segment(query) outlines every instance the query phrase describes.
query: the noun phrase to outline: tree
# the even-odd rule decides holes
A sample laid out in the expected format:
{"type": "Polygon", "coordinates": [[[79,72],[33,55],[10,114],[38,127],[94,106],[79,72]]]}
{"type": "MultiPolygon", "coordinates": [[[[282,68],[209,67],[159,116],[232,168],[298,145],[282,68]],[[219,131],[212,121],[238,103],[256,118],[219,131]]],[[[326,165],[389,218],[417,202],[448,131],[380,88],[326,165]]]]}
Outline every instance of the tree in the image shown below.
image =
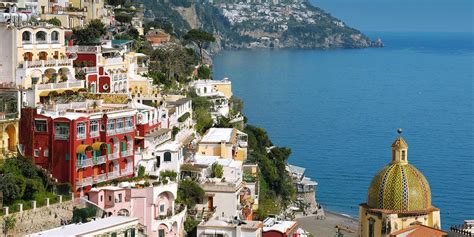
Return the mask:
{"type": "Polygon", "coordinates": [[[57,26],[61,26],[62,23],[61,22],[58,18],[54,17],[54,18],[47,20],[47,22],[53,25],[57,26]]]}
{"type": "Polygon", "coordinates": [[[76,38],[77,43],[80,45],[92,45],[97,43],[101,40],[99,39],[106,34],[106,30],[105,26],[100,20],[96,19],[90,21],[88,25],[84,28],[77,28],[73,29],[73,33],[76,38]]]}
{"type": "Polygon", "coordinates": [[[211,70],[208,66],[204,65],[203,65],[198,68],[198,78],[201,79],[210,79],[211,77],[211,70]]]}
{"type": "Polygon", "coordinates": [[[211,178],[222,178],[223,174],[223,166],[219,164],[216,162],[212,164],[211,169],[211,178]]]}
{"type": "Polygon", "coordinates": [[[143,178],[145,175],[145,167],[141,165],[140,164],[138,171],[138,177],[143,178]]]}
{"type": "Polygon", "coordinates": [[[26,182],[24,177],[20,175],[17,175],[12,173],[8,173],[0,176],[0,191],[2,191],[4,196],[3,196],[5,204],[10,204],[19,199],[23,197],[25,190],[26,186],[26,182]]]}
{"type": "Polygon", "coordinates": [[[177,199],[179,203],[181,203],[187,205],[188,209],[192,208],[204,198],[204,191],[199,184],[194,181],[190,179],[184,179],[179,183],[178,188],[177,199]]]}
{"type": "Polygon", "coordinates": [[[215,37],[211,34],[204,31],[202,31],[195,29],[191,29],[185,36],[184,34],[184,39],[196,43],[199,49],[200,55],[200,61],[202,65],[203,59],[203,55],[202,51],[204,44],[205,43],[210,42],[214,42],[216,41],[215,37]]]}
{"type": "Polygon", "coordinates": [[[115,20],[116,20],[121,23],[125,23],[129,24],[131,22],[132,18],[132,16],[125,13],[120,13],[115,16],[115,20]]]}
{"type": "Polygon", "coordinates": [[[13,230],[16,226],[16,220],[13,216],[9,216],[4,218],[4,232],[5,236],[8,236],[9,231],[13,230]]]}

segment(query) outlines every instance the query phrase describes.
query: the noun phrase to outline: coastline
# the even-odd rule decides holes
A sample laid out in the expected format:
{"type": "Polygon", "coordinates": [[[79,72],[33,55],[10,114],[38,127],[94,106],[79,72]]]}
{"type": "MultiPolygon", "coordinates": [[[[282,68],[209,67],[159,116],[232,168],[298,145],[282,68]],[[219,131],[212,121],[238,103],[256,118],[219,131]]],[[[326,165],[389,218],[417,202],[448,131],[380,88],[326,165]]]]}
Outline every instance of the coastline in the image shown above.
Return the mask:
{"type": "Polygon", "coordinates": [[[357,237],[359,233],[358,234],[358,229],[359,223],[357,218],[346,216],[346,214],[329,211],[325,210],[325,219],[319,219],[314,215],[295,218],[295,220],[298,224],[298,226],[309,232],[314,236],[323,237],[331,237],[335,236],[336,232],[336,226],[338,226],[349,229],[349,231],[340,231],[347,237],[357,237]]]}

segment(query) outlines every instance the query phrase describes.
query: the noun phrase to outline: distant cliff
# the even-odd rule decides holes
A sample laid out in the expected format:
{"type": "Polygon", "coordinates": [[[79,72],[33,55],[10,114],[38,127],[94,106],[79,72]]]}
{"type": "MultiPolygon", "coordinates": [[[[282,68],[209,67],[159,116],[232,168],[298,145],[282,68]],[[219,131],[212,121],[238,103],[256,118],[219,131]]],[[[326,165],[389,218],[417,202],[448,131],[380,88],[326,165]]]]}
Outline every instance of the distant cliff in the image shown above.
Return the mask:
{"type": "Polygon", "coordinates": [[[150,0],[142,0],[150,15],[156,20],[171,23],[175,32],[178,36],[183,34],[192,28],[200,28],[216,35],[218,40],[213,49],[218,50],[224,48],[344,48],[382,47],[383,44],[380,39],[373,41],[356,29],[349,27],[343,22],[306,1],[298,2],[248,3],[191,3],[186,0],[172,0],[164,2],[158,2],[150,0]]]}

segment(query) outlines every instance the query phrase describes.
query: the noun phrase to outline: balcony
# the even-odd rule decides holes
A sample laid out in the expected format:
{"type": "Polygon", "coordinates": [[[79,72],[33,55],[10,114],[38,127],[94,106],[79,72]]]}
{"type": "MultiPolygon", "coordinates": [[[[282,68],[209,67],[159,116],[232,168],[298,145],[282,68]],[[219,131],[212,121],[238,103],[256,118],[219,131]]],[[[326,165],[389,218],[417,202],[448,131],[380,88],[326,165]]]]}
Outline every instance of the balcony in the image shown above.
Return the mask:
{"type": "Polygon", "coordinates": [[[55,135],[55,140],[69,140],[69,134],[65,134],[57,133],[55,135]]]}
{"type": "Polygon", "coordinates": [[[132,127],[125,127],[124,131],[127,132],[133,132],[135,129],[132,127]]]}
{"type": "Polygon", "coordinates": [[[110,154],[108,158],[109,162],[111,160],[115,160],[120,158],[120,156],[119,152],[115,152],[115,153],[110,154]]]}
{"type": "Polygon", "coordinates": [[[97,137],[99,137],[100,134],[99,131],[92,131],[91,130],[90,135],[92,138],[97,137]]]}
{"type": "Polygon", "coordinates": [[[57,89],[76,88],[84,88],[84,81],[74,81],[72,82],[53,83],[41,84],[36,84],[35,86],[35,90],[53,90],[57,89]]]}
{"type": "Polygon", "coordinates": [[[133,174],[133,169],[131,168],[124,168],[126,169],[122,169],[121,172],[121,176],[128,176],[133,174]]]}
{"type": "Polygon", "coordinates": [[[112,171],[114,172],[109,172],[107,176],[107,179],[110,180],[115,179],[119,177],[119,172],[117,171],[112,171]]]}
{"type": "Polygon", "coordinates": [[[77,179],[76,183],[76,187],[78,188],[85,187],[91,185],[92,185],[93,182],[92,177],[87,177],[89,178],[77,179]]]}
{"type": "Polygon", "coordinates": [[[92,159],[87,159],[83,160],[77,160],[76,165],[76,169],[78,169],[92,166],[93,164],[92,159]]]}
{"type": "Polygon", "coordinates": [[[0,111],[0,121],[10,120],[14,120],[18,118],[18,113],[1,113],[0,111]]]}
{"type": "Polygon", "coordinates": [[[106,163],[107,157],[106,155],[102,155],[104,156],[93,157],[92,160],[94,165],[98,165],[106,163]]]}
{"type": "Polygon", "coordinates": [[[99,174],[101,175],[97,175],[93,177],[93,183],[98,183],[103,182],[107,180],[107,178],[106,174],[99,174]]]}
{"type": "Polygon", "coordinates": [[[77,52],[84,53],[100,53],[101,51],[101,47],[99,46],[77,46],[77,52]]]}
{"type": "Polygon", "coordinates": [[[116,130],[114,129],[108,129],[107,132],[107,136],[109,136],[117,134],[116,130]]]}
{"type": "Polygon", "coordinates": [[[78,133],[76,137],[77,137],[78,140],[81,140],[86,139],[86,134],[84,133],[78,133]]]}
{"type": "Polygon", "coordinates": [[[73,64],[73,60],[69,59],[63,59],[55,60],[57,59],[53,59],[51,60],[41,60],[25,61],[21,63],[20,63],[19,67],[22,68],[32,68],[51,67],[57,67],[72,66],[73,64]]]}
{"type": "Polygon", "coordinates": [[[126,151],[122,151],[121,154],[122,157],[126,157],[133,156],[133,150],[128,150],[126,151]]]}

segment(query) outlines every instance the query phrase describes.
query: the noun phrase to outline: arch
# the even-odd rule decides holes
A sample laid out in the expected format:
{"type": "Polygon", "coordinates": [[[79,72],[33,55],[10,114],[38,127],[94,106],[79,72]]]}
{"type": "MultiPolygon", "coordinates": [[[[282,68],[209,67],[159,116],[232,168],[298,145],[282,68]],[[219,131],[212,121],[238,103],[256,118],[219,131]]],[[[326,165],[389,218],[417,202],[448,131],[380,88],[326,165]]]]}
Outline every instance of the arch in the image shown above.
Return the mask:
{"type": "Polygon", "coordinates": [[[54,42],[59,42],[59,32],[57,31],[53,31],[51,34],[51,41],[54,42]]]}
{"type": "Polygon", "coordinates": [[[167,234],[169,231],[169,229],[167,225],[163,223],[161,223],[158,227],[158,236],[167,236],[167,234]],[[162,233],[164,234],[161,234],[162,233]]]}
{"type": "Polygon", "coordinates": [[[41,52],[39,52],[38,55],[39,60],[47,60],[48,53],[43,51],[41,52]]]}
{"type": "Polygon", "coordinates": [[[164,151],[164,156],[163,161],[168,162],[172,161],[172,159],[171,152],[167,151],[165,153],[164,151]]]}
{"type": "Polygon", "coordinates": [[[47,33],[44,31],[38,31],[35,36],[37,44],[38,43],[46,43],[47,39],[47,33]]]}
{"type": "Polygon", "coordinates": [[[122,82],[119,82],[118,85],[118,91],[121,91],[123,87],[123,86],[122,82]]]}
{"type": "Polygon", "coordinates": [[[112,150],[111,153],[115,153],[120,151],[119,139],[116,137],[114,137],[110,139],[109,142],[112,146],[112,150]]]}
{"type": "Polygon", "coordinates": [[[125,209],[120,209],[117,214],[119,216],[130,216],[130,214],[129,210],[125,209]]]}
{"type": "Polygon", "coordinates": [[[155,201],[155,204],[157,208],[155,210],[155,215],[156,217],[170,215],[168,214],[173,213],[175,196],[174,198],[174,194],[168,191],[165,191],[160,193],[157,197],[155,201]]]}
{"type": "Polygon", "coordinates": [[[118,90],[118,83],[114,83],[113,90],[115,92],[119,91],[118,90]]]}
{"type": "Polygon", "coordinates": [[[60,68],[58,71],[58,76],[59,81],[64,82],[68,80],[68,76],[70,73],[70,72],[69,68],[60,68]]]}
{"type": "Polygon", "coordinates": [[[44,78],[44,83],[54,83],[58,82],[58,74],[55,69],[51,68],[49,68],[45,70],[44,74],[45,80],[44,78]]]}
{"type": "Polygon", "coordinates": [[[33,57],[33,53],[29,52],[25,52],[23,55],[24,62],[25,61],[32,61],[33,57]]]}
{"type": "Polygon", "coordinates": [[[179,231],[178,228],[178,224],[176,221],[172,224],[171,229],[170,235],[171,234],[175,236],[178,236],[179,233],[177,232],[179,231]]]}
{"type": "Polygon", "coordinates": [[[5,132],[7,135],[7,140],[8,150],[13,152],[16,150],[17,140],[16,128],[15,127],[13,124],[11,124],[6,127],[5,132]]]}
{"type": "Polygon", "coordinates": [[[24,31],[22,34],[22,39],[23,43],[31,43],[31,32],[29,31],[24,31]]]}

